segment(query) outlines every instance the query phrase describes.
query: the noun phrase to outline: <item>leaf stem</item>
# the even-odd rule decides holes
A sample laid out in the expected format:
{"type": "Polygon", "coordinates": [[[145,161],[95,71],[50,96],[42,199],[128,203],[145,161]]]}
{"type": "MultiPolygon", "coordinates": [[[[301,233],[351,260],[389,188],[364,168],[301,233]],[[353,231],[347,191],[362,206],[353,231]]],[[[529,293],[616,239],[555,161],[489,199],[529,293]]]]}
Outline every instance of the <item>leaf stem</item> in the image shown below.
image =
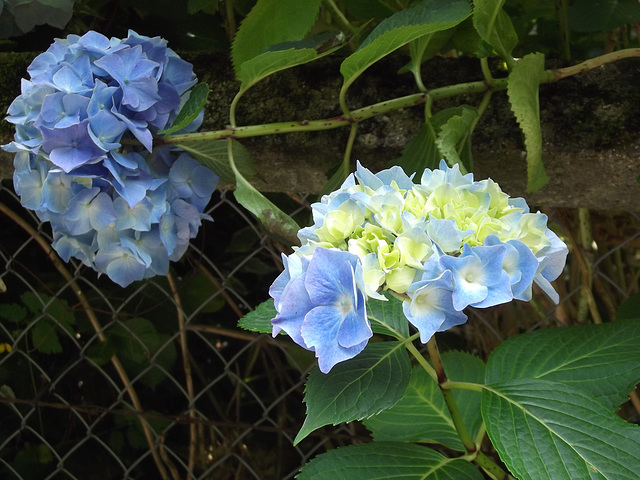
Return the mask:
{"type": "MultiPolygon", "coordinates": [[[[483,72],[485,79],[481,81],[468,82],[442,87],[381,102],[350,111],[346,104],[346,87],[340,90],[340,104],[344,114],[327,119],[281,122],[244,126],[235,126],[235,107],[239,98],[243,92],[238,92],[232,103],[230,114],[231,127],[216,131],[164,136],[155,139],[156,145],[198,142],[234,138],[244,138],[287,133],[329,130],[346,126],[397,110],[426,103],[430,106],[433,101],[462,95],[507,89],[507,78],[499,78],[487,77],[487,72],[483,72]]],[[[626,58],[640,57],[640,48],[631,48],[606,54],[567,68],[545,70],[539,83],[553,83],[565,78],[626,58]]]]}
{"type": "MultiPolygon", "coordinates": [[[[407,341],[405,345],[407,349],[414,357],[417,361],[432,378],[436,382],[438,381],[438,377],[436,372],[432,366],[428,362],[411,341],[407,341]]],[[[414,339],[411,336],[410,339],[414,339]]]]}

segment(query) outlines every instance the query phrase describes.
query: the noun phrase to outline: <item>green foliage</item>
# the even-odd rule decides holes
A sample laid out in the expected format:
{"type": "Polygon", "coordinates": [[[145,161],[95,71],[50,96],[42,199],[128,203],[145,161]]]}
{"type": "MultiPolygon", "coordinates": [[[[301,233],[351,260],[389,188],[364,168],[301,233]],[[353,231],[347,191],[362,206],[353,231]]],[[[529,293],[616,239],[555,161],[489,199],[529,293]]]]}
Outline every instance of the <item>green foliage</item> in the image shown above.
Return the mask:
{"type": "Polygon", "coordinates": [[[248,330],[260,333],[271,333],[273,329],[272,327],[271,320],[278,314],[275,308],[273,299],[269,299],[259,305],[253,310],[241,318],[238,323],[238,327],[248,330]]]}
{"type": "MultiPolygon", "coordinates": [[[[364,421],[376,441],[389,441],[442,444],[451,449],[463,451],[463,447],[439,388],[436,383],[421,366],[414,366],[409,384],[403,396],[394,406],[364,421]]],[[[478,358],[463,352],[450,352],[441,356],[447,373],[452,380],[477,383],[482,381],[484,374],[484,363],[478,358]]],[[[479,413],[480,405],[480,394],[472,391],[454,391],[458,405],[464,406],[463,418],[465,424],[472,433],[476,433],[482,421],[479,413]]]]}
{"type": "Polygon", "coordinates": [[[452,115],[440,129],[436,142],[437,146],[449,165],[459,164],[462,172],[470,170],[471,162],[470,154],[471,140],[470,136],[473,123],[478,115],[476,109],[466,106],[460,107],[461,113],[452,115]]]}
{"type": "Polygon", "coordinates": [[[508,63],[512,63],[511,52],[518,41],[517,35],[513,26],[510,18],[503,9],[504,1],[478,0],[474,0],[474,6],[473,23],[476,30],[483,41],[492,46],[495,51],[508,63]]]}
{"type": "Polygon", "coordinates": [[[31,346],[41,353],[48,354],[59,353],[63,351],[61,339],[65,330],[69,336],[73,334],[73,328],[76,323],[75,313],[69,307],[66,301],[58,298],[54,299],[46,294],[27,291],[20,296],[22,304],[0,304],[0,317],[15,323],[21,328],[28,328],[31,346]]]}
{"type": "Polygon", "coordinates": [[[485,379],[488,384],[504,381],[523,379],[540,379],[561,382],[584,391],[594,397],[611,411],[615,411],[620,404],[627,400],[627,395],[640,380],[640,323],[637,311],[635,318],[599,325],[590,325],[542,330],[510,338],[499,346],[490,356],[485,379]]]}
{"type": "Polygon", "coordinates": [[[508,84],[507,91],[511,107],[524,134],[527,153],[528,174],[527,191],[532,192],[540,189],[550,180],[545,171],[542,159],[542,136],[540,122],[538,90],[544,68],[544,55],[538,54],[529,54],[516,63],[508,78],[508,84]]]}
{"type": "Polygon", "coordinates": [[[239,96],[259,81],[272,74],[282,70],[314,61],[335,51],[342,43],[342,35],[328,30],[308,39],[287,42],[274,45],[263,52],[243,62],[239,68],[238,77],[241,82],[239,96]]]}
{"type": "Polygon", "coordinates": [[[134,318],[116,322],[106,330],[107,342],[97,342],[87,350],[87,356],[99,365],[105,365],[113,355],[117,354],[128,373],[133,378],[140,377],[140,381],[151,388],[156,388],[166,377],[165,371],[170,371],[175,363],[177,356],[176,350],[170,335],[158,332],[154,324],[145,318],[134,318]]]}
{"type": "Polygon", "coordinates": [[[569,12],[569,23],[571,28],[579,32],[603,32],[612,30],[617,27],[628,24],[640,22],[640,4],[634,0],[576,0],[571,5],[569,12]]]}
{"type": "Polygon", "coordinates": [[[241,66],[247,61],[255,57],[269,47],[282,42],[298,40],[309,32],[316,20],[320,6],[321,0],[307,0],[303,2],[296,0],[259,0],[243,21],[235,37],[231,51],[232,63],[236,73],[240,78],[241,72],[241,66]]]}
{"type": "Polygon", "coordinates": [[[255,174],[255,169],[252,157],[247,149],[241,144],[234,140],[206,140],[198,142],[184,143],[175,145],[187,152],[194,158],[217,174],[222,181],[229,183],[235,183],[235,175],[229,161],[228,142],[232,141],[233,157],[236,168],[245,179],[251,179],[255,174]]]}
{"type": "Polygon", "coordinates": [[[200,83],[195,85],[191,91],[188,99],[182,107],[175,119],[173,125],[169,128],[159,131],[158,134],[164,135],[179,131],[196,119],[204,107],[210,90],[206,83],[200,83]]]}
{"type": "Polygon", "coordinates": [[[380,59],[404,45],[425,35],[453,27],[469,16],[471,12],[468,2],[461,0],[425,0],[412,8],[400,11],[380,23],[369,35],[356,51],[343,61],[340,70],[344,80],[343,92],[347,89],[361,73],[380,59]]]}
{"type": "Polygon", "coordinates": [[[402,312],[402,302],[393,296],[386,294],[387,301],[371,299],[367,302],[367,314],[373,332],[379,334],[388,335],[400,340],[406,340],[409,336],[409,329],[408,324],[404,319],[402,312]]]}
{"type": "Polygon", "coordinates": [[[523,379],[503,382],[490,385],[482,393],[482,414],[492,443],[511,472],[521,480],[538,479],[556,480],[586,478],[625,480],[635,480],[640,467],[640,427],[625,422],[588,394],[568,384],[539,379],[523,379]]]}
{"type": "Polygon", "coordinates": [[[371,444],[353,445],[333,450],[318,456],[305,466],[297,477],[297,480],[334,480],[338,478],[353,480],[390,480],[394,479],[413,480],[482,480],[482,474],[470,463],[462,459],[447,458],[438,452],[422,446],[397,442],[376,442],[371,444]]]}
{"type": "Polygon", "coordinates": [[[315,367],[310,374],[305,389],[305,402],[307,406],[307,415],[301,428],[294,441],[295,445],[313,431],[325,425],[358,420],[372,416],[394,405],[402,396],[410,378],[410,364],[402,343],[391,341],[380,343],[368,344],[364,351],[349,361],[337,365],[327,374],[323,374],[315,367]]]}

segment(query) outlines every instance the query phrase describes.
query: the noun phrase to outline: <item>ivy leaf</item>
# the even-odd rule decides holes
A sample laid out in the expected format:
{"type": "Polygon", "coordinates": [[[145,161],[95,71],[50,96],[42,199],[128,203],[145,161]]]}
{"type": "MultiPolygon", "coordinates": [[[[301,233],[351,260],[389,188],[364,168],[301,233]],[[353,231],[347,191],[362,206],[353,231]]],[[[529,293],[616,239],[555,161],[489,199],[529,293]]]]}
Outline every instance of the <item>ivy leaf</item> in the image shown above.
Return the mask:
{"type": "Polygon", "coordinates": [[[612,30],[622,25],[640,22],[640,4],[635,0],[575,0],[569,9],[568,15],[570,27],[576,31],[581,32],[604,32],[612,30]]]}
{"type": "Polygon", "coordinates": [[[489,437],[502,460],[516,477],[522,480],[562,480],[585,479],[636,480],[640,471],[640,427],[626,422],[613,413],[590,395],[567,384],[538,379],[523,379],[489,385],[482,392],[482,413],[489,437]]]}
{"type": "MultiPolygon", "coordinates": [[[[414,366],[409,384],[402,398],[392,407],[364,421],[365,426],[371,431],[376,441],[393,441],[427,443],[439,443],[455,450],[464,451],[464,447],[460,440],[439,388],[436,383],[421,366],[414,366]]],[[[464,352],[448,352],[441,355],[448,378],[458,381],[481,383],[484,377],[484,364],[479,358],[464,352]]],[[[464,423],[473,436],[478,430],[482,421],[480,414],[480,393],[464,390],[454,390],[455,401],[460,407],[464,423]]]]}
{"type": "Polygon", "coordinates": [[[447,458],[438,452],[423,446],[397,442],[375,442],[367,444],[353,445],[332,450],[317,456],[301,469],[298,480],[333,480],[338,479],[361,480],[389,480],[393,479],[414,480],[482,480],[483,476],[473,464],[464,459],[447,458]]]}
{"type": "Polygon", "coordinates": [[[157,132],[161,135],[166,135],[180,130],[184,128],[196,119],[204,107],[210,90],[206,83],[199,83],[193,87],[187,100],[180,110],[171,127],[157,132]]]}
{"type": "Polygon", "coordinates": [[[542,159],[542,136],[540,124],[539,103],[538,92],[541,77],[544,71],[544,55],[540,53],[527,54],[515,64],[507,80],[507,92],[511,106],[525,138],[525,144],[527,152],[527,192],[537,191],[549,182],[549,178],[545,171],[542,159]]]}
{"type": "Polygon", "coordinates": [[[402,396],[409,381],[411,369],[409,359],[402,342],[389,341],[380,343],[370,343],[363,352],[348,361],[337,364],[328,374],[321,373],[317,367],[312,370],[306,384],[304,400],[307,406],[307,416],[294,442],[294,446],[315,430],[325,425],[364,419],[393,406],[402,396]]]}
{"type": "Polygon", "coordinates": [[[472,18],[474,26],[480,37],[487,43],[492,46],[501,57],[510,63],[512,62],[511,52],[518,42],[517,35],[509,16],[503,9],[504,0],[497,1],[491,0],[474,0],[474,13],[472,18]]]}
{"type": "Polygon", "coordinates": [[[394,337],[399,340],[403,340],[409,337],[409,329],[408,322],[402,310],[402,302],[398,299],[388,294],[385,294],[387,301],[372,299],[367,300],[367,315],[374,333],[388,335],[394,337]]]}
{"type": "Polygon", "coordinates": [[[252,157],[247,149],[240,143],[235,140],[211,140],[176,144],[176,146],[188,153],[202,164],[210,169],[219,176],[222,181],[233,184],[236,180],[235,175],[229,163],[227,141],[233,142],[233,153],[235,165],[243,177],[249,179],[253,177],[256,172],[252,157]]]}
{"type": "Polygon", "coordinates": [[[277,312],[275,308],[273,299],[270,299],[263,302],[252,311],[248,313],[239,320],[238,325],[241,328],[255,332],[262,333],[267,333],[271,334],[273,329],[271,321],[277,314],[277,312]]]}
{"type": "Polygon", "coordinates": [[[594,397],[612,411],[627,399],[626,395],[635,388],[636,383],[640,382],[640,321],[636,318],[597,325],[588,325],[540,330],[510,338],[504,342],[492,352],[487,365],[486,383],[490,383],[520,379],[542,379],[560,382],[580,389],[594,397]]]}
{"type": "Polygon", "coordinates": [[[298,40],[305,36],[314,24],[320,8],[321,0],[259,0],[242,22],[234,39],[231,50],[232,63],[236,75],[240,76],[242,65],[247,61],[252,59],[269,47],[282,42],[298,40]]]}
{"type": "Polygon", "coordinates": [[[458,24],[470,15],[471,11],[469,3],[464,0],[425,0],[414,7],[399,11],[381,22],[369,35],[356,51],[342,62],[340,69],[344,79],[342,90],[345,91],[355,80],[358,76],[374,63],[405,44],[425,35],[450,28],[458,24]]]}

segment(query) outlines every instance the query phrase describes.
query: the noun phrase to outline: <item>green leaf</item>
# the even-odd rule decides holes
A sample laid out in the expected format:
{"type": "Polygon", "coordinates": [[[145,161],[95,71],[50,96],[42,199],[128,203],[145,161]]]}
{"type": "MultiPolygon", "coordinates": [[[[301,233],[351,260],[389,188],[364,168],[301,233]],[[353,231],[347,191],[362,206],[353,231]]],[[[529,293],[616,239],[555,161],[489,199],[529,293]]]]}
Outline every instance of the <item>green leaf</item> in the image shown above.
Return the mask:
{"type": "Polygon", "coordinates": [[[482,480],[483,476],[477,468],[468,461],[463,459],[447,458],[438,452],[419,445],[391,442],[375,442],[370,444],[352,445],[332,450],[317,456],[301,469],[300,473],[295,479],[300,480],[334,480],[338,479],[359,480],[391,480],[395,479],[410,480],[482,480]]]}
{"type": "Polygon", "coordinates": [[[404,147],[401,156],[397,159],[391,162],[390,165],[400,165],[408,176],[415,172],[417,179],[420,179],[425,168],[433,169],[438,168],[438,164],[441,157],[436,144],[436,135],[434,127],[430,123],[426,123],[431,121],[427,119],[416,136],[409,141],[404,147]]]}
{"type": "Polygon", "coordinates": [[[175,145],[188,153],[202,164],[210,169],[219,176],[222,181],[229,183],[235,183],[235,175],[229,163],[227,142],[232,141],[234,160],[239,171],[246,178],[252,178],[255,174],[255,168],[250,154],[244,146],[235,140],[209,140],[187,143],[182,143],[175,145]]]}
{"type": "Polygon", "coordinates": [[[194,14],[200,11],[207,13],[213,14],[217,11],[218,7],[219,0],[187,0],[187,10],[189,14],[194,14]]]}
{"type": "Polygon", "coordinates": [[[472,18],[473,24],[481,39],[493,47],[498,54],[504,59],[510,63],[512,62],[511,52],[518,42],[518,38],[512,23],[508,15],[502,8],[504,0],[497,1],[491,0],[474,0],[474,13],[472,18]]]}
{"type": "Polygon", "coordinates": [[[482,413],[489,436],[500,457],[514,475],[521,480],[537,479],[561,480],[590,479],[636,480],[640,471],[640,427],[627,423],[585,392],[563,383],[537,379],[525,379],[488,385],[482,395],[482,413]]]}
{"type": "Polygon", "coordinates": [[[527,152],[527,192],[532,192],[541,189],[549,180],[542,161],[542,137],[540,124],[539,103],[538,92],[541,76],[544,70],[544,55],[540,53],[526,55],[516,63],[508,77],[507,92],[511,106],[525,138],[525,144],[527,152]]]}
{"type": "Polygon", "coordinates": [[[285,69],[311,62],[330,54],[342,46],[344,39],[344,34],[327,31],[314,36],[308,39],[286,42],[272,46],[262,53],[244,62],[240,67],[238,74],[241,84],[236,100],[252,86],[269,75],[285,69]]]}
{"type": "Polygon", "coordinates": [[[624,301],[622,303],[618,308],[616,315],[616,320],[635,319],[640,320],[640,293],[635,293],[637,294],[632,295],[624,301]]]}
{"type": "Polygon", "coordinates": [[[35,349],[44,354],[61,353],[63,349],[59,339],[55,323],[51,320],[47,318],[40,318],[35,323],[30,332],[32,342],[35,349]]]}
{"type": "Polygon", "coordinates": [[[374,333],[392,336],[399,340],[403,340],[409,337],[409,329],[408,322],[403,312],[402,305],[402,301],[388,294],[385,294],[387,301],[372,299],[367,300],[367,315],[374,333]]]}
{"type": "Polygon", "coordinates": [[[389,341],[380,343],[370,343],[365,350],[352,359],[338,364],[327,374],[323,374],[316,368],[312,370],[306,384],[304,400],[307,406],[307,416],[294,442],[294,446],[313,431],[325,425],[364,419],[393,406],[401,397],[409,381],[411,368],[408,356],[402,342],[389,341]]]}
{"type": "Polygon", "coordinates": [[[344,79],[343,91],[347,89],[359,75],[374,63],[400,47],[418,38],[431,33],[441,31],[455,26],[471,14],[470,4],[465,0],[425,0],[414,7],[400,11],[380,23],[369,35],[356,51],[342,62],[340,69],[344,79]]]}
{"type": "Polygon", "coordinates": [[[138,317],[118,322],[113,325],[111,329],[107,330],[107,334],[123,364],[132,377],[142,375],[140,379],[147,386],[154,388],[166,378],[166,371],[170,371],[175,363],[177,356],[175,346],[170,335],[157,332],[153,323],[146,319],[138,317]]]}
{"type": "Polygon", "coordinates": [[[268,232],[281,240],[293,245],[299,244],[297,237],[297,233],[300,228],[294,220],[265,197],[248,182],[243,176],[236,172],[236,188],[234,191],[234,195],[237,201],[257,218],[268,232]]]}
{"type": "Polygon", "coordinates": [[[467,19],[458,26],[453,37],[452,42],[455,49],[461,52],[481,58],[490,56],[494,48],[481,38],[473,24],[473,19],[467,19]]]}
{"type": "Polygon", "coordinates": [[[626,24],[632,24],[640,21],[640,4],[635,0],[575,0],[569,9],[568,17],[571,28],[580,32],[604,32],[609,31],[626,24]]]}
{"type": "Polygon", "coordinates": [[[204,107],[210,90],[206,83],[200,83],[195,85],[191,91],[188,99],[182,107],[175,119],[172,126],[169,128],[159,131],[158,134],[165,135],[181,130],[195,120],[204,107]]]}
{"type": "Polygon", "coordinates": [[[460,164],[460,168],[463,173],[469,170],[469,158],[465,163],[461,157],[470,143],[471,131],[472,125],[477,116],[477,112],[474,108],[467,106],[462,106],[461,114],[452,115],[441,128],[437,138],[436,143],[443,157],[446,159],[449,166],[456,164],[460,164]]]}
{"type": "MultiPolygon", "coordinates": [[[[415,366],[412,371],[410,382],[402,398],[392,407],[368,419],[363,422],[372,433],[375,441],[394,441],[428,443],[439,443],[455,450],[464,451],[464,447],[459,438],[448,410],[437,384],[421,366],[415,366]]],[[[478,358],[465,352],[447,352],[441,356],[448,376],[451,380],[482,383],[484,375],[484,363],[478,358]]],[[[466,390],[454,390],[454,397],[461,410],[464,423],[473,436],[478,430],[482,421],[480,414],[480,393],[466,390]]]]}
{"type": "Polygon", "coordinates": [[[385,18],[394,13],[385,2],[384,0],[345,0],[344,3],[346,10],[351,14],[361,19],[385,18]]]}
{"type": "Polygon", "coordinates": [[[259,0],[242,22],[234,39],[232,46],[231,53],[234,70],[239,77],[242,64],[258,55],[268,47],[282,42],[298,40],[306,35],[314,24],[320,8],[321,0],[259,0]]]}
{"type": "Polygon", "coordinates": [[[86,354],[90,359],[100,366],[106,365],[111,359],[116,352],[116,348],[111,340],[105,341],[99,341],[90,346],[87,351],[86,354]]]}
{"type": "Polygon", "coordinates": [[[636,319],[622,320],[599,325],[589,325],[541,330],[509,338],[492,352],[488,362],[485,381],[489,383],[519,379],[542,379],[561,382],[589,393],[608,408],[614,410],[627,399],[626,395],[635,388],[636,383],[640,382],[640,321],[636,319]]]}
{"type": "Polygon", "coordinates": [[[248,313],[239,320],[238,325],[241,328],[260,333],[272,333],[273,328],[271,322],[271,321],[277,314],[274,304],[274,299],[269,299],[259,305],[252,311],[248,313]]]}
{"type": "Polygon", "coordinates": [[[182,277],[178,285],[178,290],[181,300],[182,308],[187,316],[191,316],[196,313],[213,313],[219,311],[226,303],[220,292],[211,282],[207,276],[201,271],[195,269],[182,277]]]}
{"type": "Polygon", "coordinates": [[[0,305],[0,317],[6,320],[11,321],[17,323],[22,321],[26,318],[27,314],[26,308],[21,305],[13,303],[4,303],[0,305]]]}

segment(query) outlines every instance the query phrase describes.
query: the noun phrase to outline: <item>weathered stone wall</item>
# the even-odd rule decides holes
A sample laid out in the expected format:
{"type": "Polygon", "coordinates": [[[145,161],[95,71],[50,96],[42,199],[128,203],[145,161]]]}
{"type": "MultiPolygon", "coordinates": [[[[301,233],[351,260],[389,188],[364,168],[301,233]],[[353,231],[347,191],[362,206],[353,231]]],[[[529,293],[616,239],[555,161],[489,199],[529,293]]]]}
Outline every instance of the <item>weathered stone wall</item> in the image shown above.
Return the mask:
{"type": "MultiPolygon", "coordinates": [[[[540,100],[543,135],[544,162],[552,181],[538,193],[525,194],[526,164],[522,136],[508,106],[505,92],[495,92],[489,108],[476,128],[473,141],[474,167],[476,178],[492,177],[509,195],[526,197],[531,205],[554,207],[588,207],[593,209],[640,211],[640,186],[637,181],[640,176],[640,61],[633,59],[619,62],[551,84],[541,85],[540,100]]],[[[341,84],[338,59],[324,59],[318,62],[276,74],[253,88],[241,99],[237,116],[238,126],[283,121],[329,118],[339,114],[338,93],[341,84]]],[[[259,137],[242,140],[254,156],[258,173],[254,183],[261,191],[319,192],[326,180],[325,171],[340,161],[349,130],[343,128],[338,130],[259,137]]],[[[399,156],[403,146],[419,129],[423,111],[418,106],[361,122],[352,156],[373,169],[383,168],[388,161],[399,156]]],[[[229,106],[238,86],[227,57],[207,54],[191,54],[184,57],[193,62],[200,79],[207,82],[212,90],[206,109],[205,129],[220,129],[226,126],[229,106]]],[[[349,106],[354,108],[416,92],[411,76],[395,74],[405,59],[393,58],[369,68],[349,91],[349,106]]],[[[425,63],[424,70],[425,83],[429,88],[482,79],[478,61],[473,59],[441,59],[425,63]]],[[[3,111],[19,92],[19,83],[32,56],[21,54],[0,54],[0,107],[3,111]]],[[[472,95],[436,103],[433,111],[462,103],[477,105],[481,97],[472,95]]],[[[0,178],[11,177],[11,156],[2,151],[0,155],[0,178]]],[[[11,140],[11,126],[4,121],[0,131],[2,144],[11,140]]]]}

